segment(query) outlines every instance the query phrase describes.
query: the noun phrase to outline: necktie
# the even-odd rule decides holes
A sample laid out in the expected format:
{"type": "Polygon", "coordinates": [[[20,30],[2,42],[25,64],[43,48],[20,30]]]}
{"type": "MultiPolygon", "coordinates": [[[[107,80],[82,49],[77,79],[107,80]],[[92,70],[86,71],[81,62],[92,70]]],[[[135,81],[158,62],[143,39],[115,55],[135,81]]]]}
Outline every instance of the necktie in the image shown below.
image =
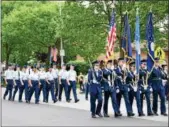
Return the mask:
{"type": "Polygon", "coordinates": [[[30,73],[30,68],[29,70],[29,75],[30,73]]]}
{"type": "Polygon", "coordinates": [[[20,72],[18,70],[18,77],[20,77],[20,72]]]}

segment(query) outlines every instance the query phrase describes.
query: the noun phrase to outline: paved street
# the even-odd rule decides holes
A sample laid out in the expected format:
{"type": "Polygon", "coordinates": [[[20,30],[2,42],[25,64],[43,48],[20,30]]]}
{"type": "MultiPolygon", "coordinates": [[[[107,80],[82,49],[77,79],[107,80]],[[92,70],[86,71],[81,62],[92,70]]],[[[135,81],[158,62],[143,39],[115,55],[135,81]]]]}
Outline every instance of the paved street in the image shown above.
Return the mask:
{"type": "MultiPolygon", "coordinates": [[[[124,106],[121,107],[121,110],[124,116],[120,118],[114,118],[112,110],[108,111],[111,113],[109,113],[111,117],[109,118],[101,118],[93,119],[90,117],[89,106],[90,108],[89,102],[84,100],[84,95],[80,94],[79,93],[80,102],[76,104],[72,101],[71,103],[66,103],[63,95],[63,100],[62,102],[58,102],[54,104],[50,101],[48,104],[40,102],[42,103],[38,105],[33,104],[35,103],[32,97],[32,102],[31,104],[21,103],[17,102],[18,96],[17,94],[15,102],[8,101],[6,100],[2,100],[2,125],[5,126],[139,126],[168,126],[168,117],[161,116],[147,117],[141,118],[137,116],[133,117],[135,118],[130,118],[126,117],[125,110],[124,106]]],[[[2,94],[4,91],[4,89],[2,89],[2,94]]],[[[111,106],[111,102],[109,106],[110,108],[111,106]]]]}

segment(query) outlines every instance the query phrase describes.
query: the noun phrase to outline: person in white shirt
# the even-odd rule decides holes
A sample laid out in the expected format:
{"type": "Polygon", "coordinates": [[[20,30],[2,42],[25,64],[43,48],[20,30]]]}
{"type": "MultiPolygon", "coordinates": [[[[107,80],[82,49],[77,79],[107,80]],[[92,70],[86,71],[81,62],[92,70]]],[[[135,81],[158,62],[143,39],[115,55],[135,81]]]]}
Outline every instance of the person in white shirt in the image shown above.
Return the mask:
{"type": "Polygon", "coordinates": [[[30,75],[33,71],[32,70],[31,66],[29,65],[27,65],[26,72],[26,73],[30,75]]]}
{"type": "Polygon", "coordinates": [[[10,64],[8,67],[8,71],[7,69],[4,74],[5,84],[7,85],[6,88],[3,98],[5,101],[7,94],[8,96],[8,92],[9,94],[8,100],[12,100],[12,91],[14,83],[13,77],[14,78],[12,67],[10,64]]]}
{"type": "Polygon", "coordinates": [[[70,65],[70,70],[68,72],[67,83],[68,81],[68,98],[70,101],[70,96],[71,90],[72,88],[73,92],[75,103],[76,103],[80,100],[77,98],[76,87],[76,82],[77,74],[75,70],[74,69],[74,65],[72,65],[74,64],[70,65]]]}
{"type": "Polygon", "coordinates": [[[67,77],[68,74],[66,69],[66,65],[64,65],[66,64],[62,65],[62,68],[59,72],[59,85],[60,83],[59,87],[60,85],[59,94],[59,101],[61,101],[62,97],[62,92],[64,88],[65,93],[65,97],[67,102],[71,102],[70,101],[68,98],[68,90],[67,77]]]}
{"type": "Polygon", "coordinates": [[[55,88],[55,96],[57,100],[58,94],[58,74],[59,72],[57,68],[56,69],[56,64],[54,62],[52,70],[52,74],[54,78],[55,88]]]}
{"type": "MultiPolygon", "coordinates": [[[[19,65],[16,65],[16,70],[14,72],[14,86],[15,84],[14,89],[12,100],[14,101],[15,100],[15,96],[19,88],[20,89],[24,89],[22,87],[24,86],[21,86],[20,77],[21,74],[20,67],[19,65]]],[[[19,102],[22,102],[21,95],[20,93],[19,96],[19,102]]]]}
{"type": "Polygon", "coordinates": [[[33,72],[29,75],[29,80],[30,92],[28,100],[28,103],[30,103],[31,99],[32,96],[35,91],[35,104],[39,104],[39,74],[37,69],[35,65],[33,68],[33,72]]]}
{"type": "Polygon", "coordinates": [[[55,104],[57,102],[56,98],[54,94],[54,78],[52,74],[52,69],[50,66],[49,70],[46,75],[47,89],[46,103],[47,101],[48,103],[49,94],[49,90],[51,93],[52,99],[55,104]]]}
{"type": "Polygon", "coordinates": [[[40,82],[40,87],[39,92],[39,96],[40,98],[40,94],[43,89],[43,102],[47,102],[46,101],[47,94],[46,96],[47,93],[46,88],[46,82],[47,74],[43,65],[42,67],[41,65],[39,74],[40,82]]]}
{"type": "Polygon", "coordinates": [[[25,64],[22,69],[21,76],[20,77],[21,85],[25,86],[24,87],[23,89],[20,89],[21,98],[24,90],[25,93],[25,100],[27,104],[28,102],[29,92],[29,88],[28,83],[29,75],[30,74],[26,73],[26,69],[27,67],[25,64]]]}

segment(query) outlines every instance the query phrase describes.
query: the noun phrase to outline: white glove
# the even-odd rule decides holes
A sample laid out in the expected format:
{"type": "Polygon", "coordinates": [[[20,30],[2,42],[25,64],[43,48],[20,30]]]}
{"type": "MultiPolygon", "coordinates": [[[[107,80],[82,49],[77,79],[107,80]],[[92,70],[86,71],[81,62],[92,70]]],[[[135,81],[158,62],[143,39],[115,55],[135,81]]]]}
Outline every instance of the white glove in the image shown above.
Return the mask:
{"type": "Polygon", "coordinates": [[[116,91],[116,93],[119,93],[120,92],[118,88],[116,91]]]}
{"type": "Polygon", "coordinates": [[[134,87],[134,91],[136,92],[137,91],[137,87],[134,87]]]}
{"type": "Polygon", "coordinates": [[[130,88],[128,88],[128,93],[130,90],[130,88]]]}

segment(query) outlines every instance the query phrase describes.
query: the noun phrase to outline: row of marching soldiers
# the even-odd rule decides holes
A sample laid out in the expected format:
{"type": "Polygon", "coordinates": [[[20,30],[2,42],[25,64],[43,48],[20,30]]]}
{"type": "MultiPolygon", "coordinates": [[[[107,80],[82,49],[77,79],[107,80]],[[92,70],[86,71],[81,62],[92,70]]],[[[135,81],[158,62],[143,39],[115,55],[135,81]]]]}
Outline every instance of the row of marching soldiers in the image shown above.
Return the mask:
{"type": "MultiPolygon", "coordinates": [[[[167,65],[163,65],[163,70],[158,58],[155,58],[154,66],[151,73],[150,74],[147,70],[147,63],[145,59],[141,60],[141,66],[140,64],[139,74],[136,74],[135,62],[132,62],[127,65],[125,63],[125,59],[123,58],[119,58],[116,66],[114,65],[112,60],[109,60],[105,66],[100,67],[101,63],[101,62],[97,60],[91,63],[91,67],[88,72],[88,81],[90,85],[90,96],[91,116],[92,118],[96,118],[96,116],[101,117],[109,117],[108,110],[108,104],[109,96],[111,99],[112,107],[114,111],[114,116],[117,117],[123,116],[120,110],[120,106],[125,106],[126,108],[127,116],[130,117],[135,115],[135,113],[133,113],[133,107],[132,109],[134,97],[135,97],[138,114],[139,117],[144,116],[143,107],[144,106],[147,106],[147,115],[150,116],[154,116],[152,115],[158,116],[158,94],[161,100],[160,104],[161,108],[161,115],[166,116],[167,116],[166,109],[165,101],[166,101],[165,91],[165,87],[162,83],[162,80],[167,80],[167,65]],[[121,105],[121,100],[122,96],[123,96],[125,104],[126,105],[121,105]],[[104,100],[102,97],[102,91],[101,86],[103,87],[104,91],[104,100]],[[144,96],[146,101],[146,105],[143,104],[144,96]],[[103,104],[103,115],[101,112],[102,106],[103,104]],[[151,101],[151,93],[153,97],[153,101],[151,101]],[[97,106],[96,104],[96,100],[98,100],[97,106]]],[[[165,85],[168,85],[167,81],[165,85]]]]}
{"type": "Polygon", "coordinates": [[[39,104],[41,91],[43,92],[43,102],[44,102],[48,103],[49,95],[49,91],[51,94],[51,96],[54,103],[55,103],[59,100],[60,102],[62,99],[62,92],[64,89],[65,93],[65,97],[67,102],[71,102],[70,94],[72,89],[73,93],[75,102],[76,103],[80,100],[77,98],[76,87],[76,79],[77,75],[75,70],[74,69],[74,65],[70,65],[70,68],[67,72],[66,67],[66,65],[62,65],[61,71],[56,68],[56,64],[53,64],[55,65],[49,67],[48,71],[46,71],[44,65],[39,68],[36,67],[36,64],[34,67],[28,66],[25,65],[21,70],[19,65],[18,65],[14,68],[13,66],[9,65],[8,69],[6,70],[4,74],[5,84],[7,84],[6,90],[4,94],[3,99],[6,99],[6,97],[9,93],[9,97],[8,100],[13,101],[15,100],[15,96],[17,92],[19,92],[19,96],[18,101],[21,102],[23,101],[22,98],[23,93],[25,93],[25,99],[26,103],[30,103],[33,93],[35,94],[35,104],[39,104]]]}

